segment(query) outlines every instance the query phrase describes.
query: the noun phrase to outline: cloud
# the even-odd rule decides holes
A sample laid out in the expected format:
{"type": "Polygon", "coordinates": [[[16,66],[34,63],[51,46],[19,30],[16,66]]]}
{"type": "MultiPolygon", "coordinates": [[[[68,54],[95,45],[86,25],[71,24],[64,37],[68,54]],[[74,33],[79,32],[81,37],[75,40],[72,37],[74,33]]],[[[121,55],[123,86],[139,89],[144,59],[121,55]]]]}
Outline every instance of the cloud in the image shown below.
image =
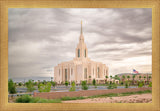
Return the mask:
{"type": "Polygon", "coordinates": [[[128,72],[132,70],[131,66],[125,67],[130,59],[132,59],[132,67],[136,68],[141,72],[151,72],[151,63],[146,61],[151,61],[152,53],[152,9],[147,8],[127,9],[97,8],[91,9],[83,8],[73,8],[71,9],[67,8],[63,9],[57,8],[48,8],[44,9],[38,8],[9,8],[8,11],[8,26],[9,30],[8,34],[9,56],[9,77],[18,77],[41,76],[53,76],[54,68],[57,64],[65,61],[72,60],[75,56],[75,49],[77,46],[80,34],[80,21],[83,20],[83,33],[88,49],[88,53],[91,60],[99,61],[109,66],[109,74],[115,74],[123,72],[128,72]],[[140,57],[143,61],[138,61],[140,57]]]}

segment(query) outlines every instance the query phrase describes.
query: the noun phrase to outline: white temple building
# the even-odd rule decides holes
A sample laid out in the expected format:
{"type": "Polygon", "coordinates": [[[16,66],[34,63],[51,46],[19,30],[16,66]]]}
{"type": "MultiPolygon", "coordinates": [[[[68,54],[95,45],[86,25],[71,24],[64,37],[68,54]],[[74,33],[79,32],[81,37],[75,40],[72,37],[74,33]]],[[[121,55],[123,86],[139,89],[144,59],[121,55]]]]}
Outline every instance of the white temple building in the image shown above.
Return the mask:
{"type": "Polygon", "coordinates": [[[103,83],[105,82],[105,78],[106,74],[108,77],[108,67],[104,64],[100,62],[96,62],[89,59],[91,58],[88,58],[88,50],[86,45],[84,41],[84,38],[82,30],[82,21],[81,24],[81,33],[79,38],[79,42],[76,49],[75,54],[75,58],[73,60],[69,61],[63,62],[54,67],[54,81],[55,81],[59,84],[64,83],[66,81],[70,82],[74,81],[77,83],[75,84],[80,84],[82,80],[83,82],[85,79],[88,83],[92,81],[94,78],[97,82],[98,83],[103,83]]]}

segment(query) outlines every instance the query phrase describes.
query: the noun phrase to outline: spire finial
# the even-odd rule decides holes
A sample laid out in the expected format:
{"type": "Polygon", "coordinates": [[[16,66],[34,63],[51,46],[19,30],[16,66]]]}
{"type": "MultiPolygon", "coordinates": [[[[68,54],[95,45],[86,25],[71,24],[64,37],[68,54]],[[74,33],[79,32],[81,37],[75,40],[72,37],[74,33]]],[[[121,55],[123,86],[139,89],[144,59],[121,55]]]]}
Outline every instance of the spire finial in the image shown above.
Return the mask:
{"type": "Polygon", "coordinates": [[[82,19],[81,21],[81,35],[82,33],[82,19]]]}

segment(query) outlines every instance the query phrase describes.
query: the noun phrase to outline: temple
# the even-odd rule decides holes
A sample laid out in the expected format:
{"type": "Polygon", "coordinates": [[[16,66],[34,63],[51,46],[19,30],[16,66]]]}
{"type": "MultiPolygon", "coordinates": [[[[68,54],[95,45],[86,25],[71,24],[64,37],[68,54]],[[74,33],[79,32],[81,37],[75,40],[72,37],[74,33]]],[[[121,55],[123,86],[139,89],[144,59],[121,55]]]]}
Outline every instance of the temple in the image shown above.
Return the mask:
{"type": "Polygon", "coordinates": [[[83,81],[85,80],[88,82],[86,83],[91,83],[92,80],[95,79],[97,83],[103,83],[105,82],[105,78],[106,74],[108,77],[108,67],[104,64],[100,62],[96,62],[89,59],[91,58],[88,58],[88,50],[86,45],[84,41],[84,38],[82,28],[82,20],[81,23],[81,31],[79,39],[79,42],[76,49],[75,54],[75,58],[73,60],[65,62],[63,62],[54,67],[54,81],[58,83],[56,84],[61,84],[65,82],[66,81],[70,82],[74,81],[77,83],[75,84],[80,84],[82,80],[83,81]]]}

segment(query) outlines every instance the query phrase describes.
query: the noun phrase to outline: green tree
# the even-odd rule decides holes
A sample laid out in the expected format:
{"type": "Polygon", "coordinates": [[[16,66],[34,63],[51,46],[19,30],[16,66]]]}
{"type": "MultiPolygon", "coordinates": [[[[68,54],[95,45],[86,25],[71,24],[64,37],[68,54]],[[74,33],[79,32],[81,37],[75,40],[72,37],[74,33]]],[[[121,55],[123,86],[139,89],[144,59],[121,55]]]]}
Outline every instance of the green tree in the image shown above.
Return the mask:
{"type": "Polygon", "coordinates": [[[125,83],[125,88],[128,88],[129,86],[129,84],[127,80],[125,83]]]}
{"type": "Polygon", "coordinates": [[[127,78],[129,82],[129,80],[130,76],[128,74],[127,78]]]}
{"type": "Polygon", "coordinates": [[[112,76],[109,77],[112,79],[112,76]]]}
{"type": "Polygon", "coordinates": [[[70,84],[69,83],[68,81],[65,81],[65,85],[66,87],[70,84]]]}
{"type": "Polygon", "coordinates": [[[139,76],[139,80],[141,80],[141,76],[139,76]]]}
{"type": "Polygon", "coordinates": [[[20,82],[17,84],[20,86],[22,86],[22,83],[20,82]]]}
{"type": "Polygon", "coordinates": [[[148,87],[152,87],[152,82],[150,82],[148,86],[148,87]]]}
{"type": "Polygon", "coordinates": [[[12,79],[9,79],[8,84],[8,90],[10,94],[15,94],[16,92],[16,88],[15,84],[12,79]]]}
{"type": "Polygon", "coordinates": [[[32,80],[28,80],[30,81],[26,82],[26,84],[25,84],[27,88],[27,91],[31,92],[35,90],[33,81],[32,80]]]}
{"type": "Polygon", "coordinates": [[[105,77],[107,82],[108,76],[106,75],[105,77]]]}
{"type": "Polygon", "coordinates": [[[75,83],[73,80],[71,83],[71,87],[69,91],[75,91],[76,90],[75,83]]]}
{"type": "Polygon", "coordinates": [[[123,85],[125,80],[125,75],[122,76],[123,80],[123,85]]]}
{"type": "Polygon", "coordinates": [[[57,82],[51,81],[51,82],[52,85],[55,89],[56,83],[57,82]]]}
{"type": "Polygon", "coordinates": [[[95,87],[96,89],[96,81],[97,80],[93,79],[92,83],[95,87]]]}
{"type": "Polygon", "coordinates": [[[82,81],[82,85],[81,83],[82,87],[82,90],[88,90],[88,87],[86,81],[82,81]]]}
{"type": "Polygon", "coordinates": [[[46,83],[48,84],[44,84],[40,83],[39,88],[38,87],[39,92],[50,92],[51,88],[51,83],[49,82],[46,83]]]}
{"type": "Polygon", "coordinates": [[[151,76],[149,76],[149,81],[151,78],[151,76]]]}
{"type": "Polygon", "coordinates": [[[135,75],[132,76],[133,80],[132,84],[134,84],[135,80],[135,75]]]}

